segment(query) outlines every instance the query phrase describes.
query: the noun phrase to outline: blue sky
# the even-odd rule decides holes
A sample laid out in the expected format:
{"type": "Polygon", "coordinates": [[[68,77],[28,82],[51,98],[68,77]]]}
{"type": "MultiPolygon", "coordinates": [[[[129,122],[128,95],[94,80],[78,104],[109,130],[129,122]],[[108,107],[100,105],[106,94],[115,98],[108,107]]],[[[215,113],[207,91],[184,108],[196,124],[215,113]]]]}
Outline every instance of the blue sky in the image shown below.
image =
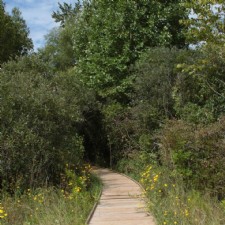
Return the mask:
{"type": "Polygon", "coordinates": [[[51,17],[52,12],[57,10],[58,8],[58,2],[62,3],[63,2],[70,3],[74,4],[75,0],[4,0],[2,1],[6,3],[6,11],[10,13],[13,7],[18,7],[22,13],[23,18],[25,19],[28,27],[29,27],[30,31],[30,36],[32,39],[34,44],[34,48],[35,50],[40,47],[44,46],[44,36],[54,27],[58,26],[51,17]]]}

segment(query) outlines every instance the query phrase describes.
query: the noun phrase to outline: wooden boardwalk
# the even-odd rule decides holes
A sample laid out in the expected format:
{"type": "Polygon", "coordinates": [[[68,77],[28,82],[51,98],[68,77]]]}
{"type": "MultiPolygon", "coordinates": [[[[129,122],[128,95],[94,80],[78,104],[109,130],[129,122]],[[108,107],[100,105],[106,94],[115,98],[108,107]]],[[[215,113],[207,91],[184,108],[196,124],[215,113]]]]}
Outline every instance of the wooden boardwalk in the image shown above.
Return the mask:
{"type": "Polygon", "coordinates": [[[103,183],[103,189],[101,197],[99,202],[88,224],[91,225],[156,225],[152,216],[148,215],[145,209],[145,203],[141,197],[142,191],[141,187],[137,183],[130,179],[125,176],[113,172],[107,169],[98,169],[94,171],[101,179],[103,183]]]}

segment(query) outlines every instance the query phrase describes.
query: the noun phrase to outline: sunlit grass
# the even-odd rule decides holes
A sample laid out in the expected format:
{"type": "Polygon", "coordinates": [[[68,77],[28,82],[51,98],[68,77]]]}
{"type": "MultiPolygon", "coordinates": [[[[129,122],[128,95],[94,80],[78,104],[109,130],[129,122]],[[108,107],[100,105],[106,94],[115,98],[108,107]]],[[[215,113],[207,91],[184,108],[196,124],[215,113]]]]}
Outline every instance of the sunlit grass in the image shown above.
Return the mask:
{"type": "Polygon", "coordinates": [[[182,180],[178,175],[171,175],[168,170],[163,169],[158,167],[148,166],[141,175],[140,181],[143,186],[145,190],[145,195],[147,198],[149,211],[154,215],[159,225],[171,224],[194,225],[225,225],[225,208],[223,208],[223,202],[220,202],[216,199],[209,196],[209,194],[205,193],[204,194],[194,190],[185,190],[182,180]]]}
{"type": "MultiPolygon", "coordinates": [[[[20,196],[15,195],[13,197],[6,194],[2,197],[0,211],[0,216],[2,215],[0,222],[1,225],[58,225],[56,224],[65,225],[84,225],[89,213],[97,199],[99,193],[101,188],[101,185],[98,179],[92,175],[89,174],[89,187],[85,189],[81,187],[79,187],[77,182],[72,183],[70,179],[68,185],[69,190],[62,189],[56,188],[44,188],[33,190],[28,190],[20,196]]],[[[82,177],[83,180],[87,178],[82,177]]]]}

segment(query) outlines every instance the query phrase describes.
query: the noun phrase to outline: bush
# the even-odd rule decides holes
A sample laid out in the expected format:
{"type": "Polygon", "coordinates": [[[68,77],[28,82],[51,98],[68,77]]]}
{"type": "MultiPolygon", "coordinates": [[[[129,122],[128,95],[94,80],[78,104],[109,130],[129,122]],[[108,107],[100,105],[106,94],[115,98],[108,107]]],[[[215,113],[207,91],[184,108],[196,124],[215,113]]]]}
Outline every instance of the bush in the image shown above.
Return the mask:
{"type": "Polygon", "coordinates": [[[179,56],[179,63],[177,66],[177,75],[176,84],[173,93],[174,99],[176,103],[175,108],[177,116],[187,121],[195,123],[202,123],[206,124],[208,123],[215,122],[220,116],[224,115],[225,111],[225,97],[224,93],[225,81],[224,75],[225,57],[225,47],[214,44],[209,44],[197,50],[188,51],[183,54],[179,56]]]}
{"type": "Polygon", "coordinates": [[[222,117],[221,119],[213,124],[205,126],[192,124],[181,121],[172,120],[167,123],[161,131],[159,136],[160,150],[159,148],[162,163],[166,166],[182,175],[184,180],[189,187],[202,190],[207,190],[221,198],[225,193],[225,177],[224,164],[225,158],[224,154],[225,148],[224,143],[225,117],[222,117]]]}
{"type": "Polygon", "coordinates": [[[0,166],[0,175],[2,188],[12,192],[19,186],[23,189],[30,187],[35,187],[50,183],[58,184],[60,177],[60,173],[64,168],[65,164],[79,164],[83,156],[83,148],[82,139],[78,133],[78,128],[83,119],[81,111],[83,110],[80,94],[81,85],[70,75],[59,75],[51,76],[48,70],[40,60],[36,57],[26,57],[15,62],[11,62],[4,67],[1,72],[0,77],[0,155],[1,159],[0,166]]]}

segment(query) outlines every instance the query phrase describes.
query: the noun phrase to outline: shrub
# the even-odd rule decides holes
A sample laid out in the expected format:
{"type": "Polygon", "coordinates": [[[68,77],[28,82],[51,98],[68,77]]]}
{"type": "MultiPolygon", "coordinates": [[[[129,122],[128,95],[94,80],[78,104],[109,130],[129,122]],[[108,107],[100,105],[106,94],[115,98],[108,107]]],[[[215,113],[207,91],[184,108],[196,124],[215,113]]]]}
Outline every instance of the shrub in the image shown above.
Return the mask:
{"type": "Polygon", "coordinates": [[[179,63],[177,66],[177,75],[176,84],[173,92],[173,96],[176,103],[175,108],[177,116],[187,121],[197,123],[202,123],[206,124],[208,123],[215,122],[220,116],[224,115],[225,111],[225,98],[224,94],[225,80],[224,76],[225,56],[225,47],[221,45],[217,45],[211,43],[197,50],[188,51],[183,54],[179,56],[179,63]]]}
{"type": "Polygon", "coordinates": [[[225,177],[224,164],[225,158],[224,154],[225,148],[224,143],[225,117],[222,117],[220,120],[212,124],[205,126],[192,124],[182,121],[173,120],[168,122],[161,131],[159,137],[161,162],[166,166],[182,175],[184,180],[188,186],[191,186],[197,189],[204,190],[208,190],[212,193],[221,197],[225,194],[225,177]]]}
{"type": "Polygon", "coordinates": [[[1,72],[0,77],[0,155],[1,159],[0,164],[0,176],[2,188],[12,192],[19,186],[24,189],[50,183],[58,183],[60,178],[60,172],[63,170],[66,163],[79,164],[82,159],[84,150],[81,138],[78,133],[78,129],[79,125],[82,121],[82,101],[79,92],[81,88],[76,80],[70,75],[62,75],[48,76],[49,72],[38,59],[34,57],[26,57],[15,62],[11,62],[4,67],[1,72]]]}

